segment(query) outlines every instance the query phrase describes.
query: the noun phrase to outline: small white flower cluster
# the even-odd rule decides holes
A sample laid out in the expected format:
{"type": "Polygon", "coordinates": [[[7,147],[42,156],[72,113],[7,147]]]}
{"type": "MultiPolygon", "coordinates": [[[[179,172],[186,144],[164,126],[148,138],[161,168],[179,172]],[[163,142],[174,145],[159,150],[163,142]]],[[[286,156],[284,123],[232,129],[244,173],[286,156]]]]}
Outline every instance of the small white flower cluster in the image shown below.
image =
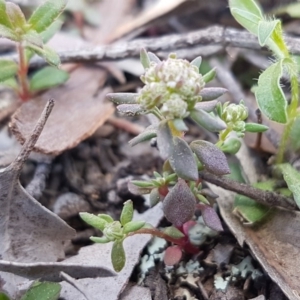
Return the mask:
{"type": "Polygon", "coordinates": [[[155,106],[159,108],[162,114],[168,119],[182,118],[186,117],[197,102],[201,100],[200,92],[203,88],[205,84],[204,80],[197,67],[191,64],[187,60],[177,59],[175,54],[170,54],[168,59],[159,63],[151,62],[150,67],[146,70],[145,74],[141,76],[141,79],[145,84],[140,93],[137,100],[145,109],[150,110],[154,108],[155,106]]]}

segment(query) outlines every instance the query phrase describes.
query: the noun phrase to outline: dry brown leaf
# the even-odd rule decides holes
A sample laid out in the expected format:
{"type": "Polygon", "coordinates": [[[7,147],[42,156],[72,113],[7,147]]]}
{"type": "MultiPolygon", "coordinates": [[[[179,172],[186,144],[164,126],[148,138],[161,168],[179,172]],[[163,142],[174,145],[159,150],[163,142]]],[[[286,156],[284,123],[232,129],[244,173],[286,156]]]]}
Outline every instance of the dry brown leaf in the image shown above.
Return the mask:
{"type": "MultiPolygon", "coordinates": [[[[224,220],[241,245],[247,244],[251,250],[252,253],[272,279],[282,290],[290,300],[300,300],[300,282],[299,277],[300,261],[299,257],[300,253],[300,212],[289,211],[282,209],[274,209],[268,218],[263,224],[259,224],[255,227],[248,227],[243,225],[237,217],[232,214],[234,198],[235,194],[213,185],[208,184],[212,191],[221,196],[217,200],[219,205],[221,214],[224,220]]],[[[255,167],[254,158],[250,156],[250,153],[243,143],[242,153],[238,152],[237,155],[245,174],[251,183],[258,182],[258,177],[255,167]]]]}
{"type": "MultiPolygon", "coordinates": [[[[14,162],[0,172],[0,259],[10,261],[23,262],[46,261],[56,261],[64,257],[63,242],[71,239],[74,235],[75,231],[56,215],[44,207],[26,192],[19,182],[19,178],[23,164],[27,159],[35,144],[38,139],[53,106],[54,101],[49,101],[46,108],[32,127],[31,131],[28,135],[26,142],[14,162]]],[[[18,292],[18,285],[27,279],[4,272],[0,272],[0,282],[4,283],[3,289],[7,291],[14,300],[18,292]]]]}
{"type": "Polygon", "coordinates": [[[84,68],[82,67],[75,70],[66,84],[47,92],[40,97],[30,101],[22,105],[13,116],[10,126],[17,139],[22,143],[28,137],[47,101],[50,97],[56,99],[56,104],[50,117],[35,147],[35,151],[44,152],[42,153],[57,155],[66,150],[74,147],[82,141],[94,133],[96,129],[102,125],[114,112],[113,104],[105,102],[105,96],[110,90],[105,88],[98,96],[92,97],[96,92],[98,87],[102,85],[106,75],[103,71],[90,68],[84,68]]]}
{"type": "MultiPolygon", "coordinates": [[[[152,236],[143,234],[141,235],[136,235],[128,238],[124,241],[124,245],[126,256],[126,263],[124,269],[114,277],[89,279],[91,278],[81,279],[76,281],[80,286],[84,287],[85,294],[87,295],[89,300],[100,300],[99,295],[101,295],[101,299],[114,300],[118,300],[120,295],[126,287],[132,272],[135,266],[140,260],[140,254],[144,247],[150,240],[152,236]]],[[[112,243],[107,244],[97,244],[81,248],[78,255],[70,258],[64,261],[66,263],[82,263],[85,265],[94,265],[96,262],[102,266],[112,270],[110,254],[111,253],[112,243]]],[[[163,213],[160,204],[159,204],[133,219],[139,220],[143,220],[151,224],[156,227],[163,217],[163,213]]],[[[62,289],[61,296],[66,300],[86,300],[80,292],[66,282],[62,282],[62,289]]]]}
{"type": "Polygon", "coordinates": [[[154,22],[157,24],[162,18],[166,18],[170,17],[170,14],[174,13],[181,14],[191,10],[195,11],[205,4],[196,1],[184,0],[175,0],[169,1],[163,0],[159,0],[151,7],[142,12],[137,16],[133,16],[130,21],[124,22],[113,31],[110,35],[110,40],[111,42],[116,40],[136,30],[139,30],[144,27],[149,25],[154,22]]]}

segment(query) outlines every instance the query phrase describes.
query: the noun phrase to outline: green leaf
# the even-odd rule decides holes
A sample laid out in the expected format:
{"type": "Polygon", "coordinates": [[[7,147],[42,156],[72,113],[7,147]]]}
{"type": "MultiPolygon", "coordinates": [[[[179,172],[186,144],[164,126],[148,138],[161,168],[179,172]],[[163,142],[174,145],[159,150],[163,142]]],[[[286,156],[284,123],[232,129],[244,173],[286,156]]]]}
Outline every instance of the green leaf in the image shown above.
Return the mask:
{"type": "Polygon", "coordinates": [[[234,17],[238,23],[239,23],[250,32],[256,35],[257,35],[258,31],[258,24],[263,18],[262,12],[259,6],[256,1],[252,0],[229,0],[229,5],[231,13],[234,17]]]}
{"type": "Polygon", "coordinates": [[[24,15],[19,6],[11,2],[7,2],[6,5],[6,11],[7,15],[9,18],[14,29],[20,29],[25,33],[27,28],[26,27],[26,20],[24,15]]]}
{"type": "Polygon", "coordinates": [[[299,136],[300,130],[300,116],[298,116],[293,124],[290,135],[291,147],[296,151],[300,149],[300,140],[299,136]]]}
{"type": "Polygon", "coordinates": [[[43,43],[47,43],[55,34],[55,33],[59,31],[62,26],[63,22],[63,21],[59,19],[54,22],[44,31],[39,34],[41,37],[43,41],[43,43]]]}
{"type": "Polygon", "coordinates": [[[199,125],[211,132],[219,132],[222,130],[226,129],[227,126],[225,122],[218,117],[215,116],[201,109],[193,109],[190,113],[190,117],[199,125]]]}
{"type": "Polygon", "coordinates": [[[126,234],[131,233],[129,232],[134,232],[140,229],[144,226],[146,222],[145,221],[141,221],[135,220],[136,221],[131,221],[125,224],[123,228],[123,232],[126,234]]]}
{"type": "Polygon", "coordinates": [[[300,173],[289,164],[287,163],[283,164],[278,165],[278,167],[281,171],[290,191],[293,193],[294,199],[299,208],[300,208],[300,173]]]}
{"type": "Polygon", "coordinates": [[[284,61],[280,60],[269,67],[260,75],[258,81],[258,85],[255,89],[255,94],[257,101],[258,105],[261,110],[270,120],[275,121],[279,123],[287,123],[287,102],[284,94],[282,89],[280,85],[280,79],[282,75],[283,69],[282,65],[284,61]]]}
{"type": "Polygon", "coordinates": [[[162,231],[166,234],[173,238],[178,239],[179,239],[185,236],[180,230],[173,226],[169,226],[171,227],[167,227],[162,231]]]}
{"type": "Polygon", "coordinates": [[[8,60],[0,60],[0,82],[3,81],[4,81],[12,77],[16,74],[18,70],[18,66],[14,61],[8,60]]]}
{"type": "Polygon", "coordinates": [[[58,55],[54,50],[47,46],[43,46],[42,48],[30,43],[31,44],[27,44],[27,47],[33,51],[38,55],[42,57],[51,65],[57,67],[60,63],[60,59],[58,55]]]}
{"type": "Polygon", "coordinates": [[[203,79],[205,83],[207,83],[211,81],[215,78],[216,74],[216,68],[213,68],[204,75],[203,74],[203,79]]]}
{"type": "Polygon", "coordinates": [[[121,271],[125,265],[126,259],[125,253],[123,245],[123,240],[118,240],[114,242],[113,245],[111,253],[111,258],[114,270],[117,272],[121,271]]]}
{"type": "Polygon", "coordinates": [[[194,141],[190,144],[191,148],[196,155],[197,157],[204,166],[207,171],[216,175],[223,175],[228,174],[230,173],[230,169],[225,155],[218,147],[211,143],[203,140],[196,140],[198,141],[194,141]]]}
{"type": "Polygon", "coordinates": [[[280,22],[280,20],[260,20],[258,26],[258,39],[261,46],[265,46],[267,44],[268,40],[271,36],[276,27],[280,22]]]}
{"type": "Polygon", "coordinates": [[[136,145],[142,142],[144,142],[150,140],[155,137],[156,137],[157,134],[156,133],[157,129],[152,125],[151,125],[148,127],[141,133],[129,141],[128,143],[132,146],[136,145]]]}
{"type": "Polygon", "coordinates": [[[239,139],[235,138],[228,138],[230,139],[226,139],[224,143],[220,146],[220,148],[224,153],[235,154],[238,152],[241,146],[241,143],[239,139]]]}
{"type": "Polygon", "coordinates": [[[263,132],[267,131],[269,129],[268,126],[262,125],[264,124],[250,123],[246,123],[245,126],[245,131],[250,132],[255,132],[253,133],[263,132]]]}
{"type": "Polygon", "coordinates": [[[79,214],[82,220],[86,222],[88,224],[95,228],[99,229],[99,230],[103,231],[107,223],[104,219],[100,218],[99,217],[89,213],[83,212],[79,213],[79,214]]]}
{"type": "Polygon", "coordinates": [[[29,289],[21,299],[22,300],[38,300],[36,299],[43,300],[56,300],[58,299],[60,295],[61,287],[59,283],[47,282],[35,282],[29,289]]]}
{"type": "Polygon", "coordinates": [[[203,57],[200,56],[196,57],[193,61],[192,60],[190,64],[196,66],[200,72],[200,67],[202,62],[202,58],[203,57]]]}
{"type": "Polygon", "coordinates": [[[108,93],[106,96],[106,97],[108,100],[113,102],[117,104],[137,104],[138,93],[108,93]]]}
{"type": "Polygon", "coordinates": [[[176,119],[170,120],[177,131],[188,131],[188,128],[183,120],[178,118],[179,119],[176,119]]]}
{"type": "Polygon", "coordinates": [[[253,200],[252,199],[242,195],[237,195],[235,199],[234,206],[235,207],[233,213],[237,215],[243,219],[243,221],[250,225],[251,225],[262,220],[270,210],[271,209],[253,200]]]}
{"type": "Polygon", "coordinates": [[[10,300],[10,299],[6,294],[2,293],[0,293],[0,300],[10,300]]]}
{"type": "Polygon", "coordinates": [[[90,240],[96,243],[104,244],[110,242],[110,241],[106,236],[100,237],[96,237],[92,236],[91,235],[90,240]]]}
{"type": "Polygon", "coordinates": [[[10,21],[6,11],[6,4],[4,0],[0,0],[0,24],[7,28],[12,29],[13,27],[10,21]]]}
{"type": "Polygon", "coordinates": [[[149,198],[150,196],[150,207],[154,207],[158,202],[159,204],[160,198],[159,189],[157,188],[155,188],[151,190],[150,194],[149,198]]]}
{"type": "Polygon", "coordinates": [[[98,214],[97,216],[102,219],[106,221],[108,223],[112,223],[114,220],[110,215],[104,214],[98,214]]]}
{"type": "Polygon", "coordinates": [[[15,34],[13,30],[1,24],[0,25],[0,37],[8,38],[9,39],[14,41],[18,41],[19,39],[17,35],[15,34]]]}
{"type": "Polygon", "coordinates": [[[148,69],[150,66],[150,59],[147,52],[145,48],[142,48],[140,51],[140,59],[142,66],[143,64],[144,69],[148,69]]]}
{"type": "Polygon", "coordinates": [[[43,90],[51,88],[55,86],[57,86],[64,83],[68,80],[69,76],[69,74],[65,71],[58,69],[54,67],[49,66],[40,70],[35,73],[34,74],[30,80],[30,90],[34,92],[43,90]]]}
{"type": "Polygon", "coordinates": [[[22,36],[22,40],[28,42],[26,43],[32,44],[38,47],[43,48],[43,41],[41,37],[37,32],[33,30],[29,30],[27,33],[22,36]]]}
{"type": "Polygon", "coordinates": [[[198,179],[198,171],[196,161],[192,151],[187,143],[182,139],[178,137],[174,137],[173,140],[173,145],[171,153],[169,158],[169,162],[172,168],[178,176],[179,177],[184,179],[187,180],[197,181],[198,179]]]}
{"type": "Polygon", "coordinates": [[[123,207],[120,218],[120,221],[123,226],[131,221],[133,217],[133,202],[131,200],[127,200],[129,201],[124,202],[123,207]]]}
{"type": "Polygon", "coordinates": [[[161,121],[159,124],[157,131],[157,143],[160,154],[163,159],[167,159],[171,153],[172,152],[173,142],[173,136],[169,126],[168,121],[161,121]]]}
{"type": "Polygon", "coordinates": [[[16,92],[18,89],[18,83],[15,77],[11,77],[7,79],[1,82],[0,81],[0,85],[1,85],[14,89],[16,92]]]}
{"type": "Polygon", "coordinates": [[[62,12],[67,4],[67,0],[48,0],[37,8],[33,13],[28,21],[28,22],[31,26],[31,28],[35,30],[39,33],[40,33],[46,30],[58,17],[62,12]]]}

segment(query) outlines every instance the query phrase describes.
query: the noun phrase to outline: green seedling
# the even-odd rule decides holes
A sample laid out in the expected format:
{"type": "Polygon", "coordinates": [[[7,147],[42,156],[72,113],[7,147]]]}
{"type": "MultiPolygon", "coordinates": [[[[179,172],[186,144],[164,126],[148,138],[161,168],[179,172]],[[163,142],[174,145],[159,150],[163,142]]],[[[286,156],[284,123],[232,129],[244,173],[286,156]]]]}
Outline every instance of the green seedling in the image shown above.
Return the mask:
{"type": "Polygon", "coordinates": [[[300,207],[300,191],[299,187],[300,179],[300,173],[288,163],[284,163],[284,155],[289,146],[288,142],[291,141],[291,148],[296,151],[300,150],[299,137],[300,124],[299,99],[299,88],[298,84],[299,66],[297,62],[297,58],[291,55],[285,42],[282,28],[280,20],[265,16],[259,4],[254,0],[229,0],[229,6],[232,14],[239,23],[250,32],[257,36],[261,46],[266,46],[271,50],[274,57],[272,64],[266,70],[262,72],[258,79],[258,84],[254,89],[257,102],[263,114],[273,121],[284,124],[284,130],[281,139],[276,159],[277,168],[281,173],[290,191],[293,195],[296,204],[300,207]],[[291,99],[287,99],[283,91],[280,81],[284,73],[287,74],[290,81],[291,99]]]}
{"type": "Polygon", "coordinates": [[[287,148],[288,139],[296,119],[299,118],[298,104],[299,100],[298,75],[298,66],[295,58],[291,55],[285,42],[282,28],[280,20],[268,17],[264,15],[262,10],[256,1],[252,0],[229,0],[229,6],[232,14],[239,23],[250,32],[257,36],[260,45],[268,47],[272,52],[274,56],[273,62],[266,70],[262,72],[258,79],[258,84],[254,89],[257,102],[262,112],[271,120],[280,123],[285,124],[285,128],[281,140],[276,161],[279,164],[283,162],[284,157],[284,153],[287,148]],[[285,72],[289,76],[291,84],[291,99],[289,103],[281,87],[280,80],[285,72]]]}
{"type": "Polygon", "coordinates": [[[112,259],[115,270],[119,271],[123,268],[125,261],[125,253],[121,243],[127,236],[139,233],[147,233],[164,238],[173,244],[165,251],[165,263],[169,265],[178,263],[183,252],[195,254],[199,252],[198,245],[193,243],[189,236],[189,232],[197,223],[193,220],[196,210],[200,211],[206,225],[216,231],[223,231],[220,219],[210,203],[215,196],[202,189],[202,185],[198,176],[198,172],[203,169],[216,175],[223,175],[231,173],[224,152],[235,153],[240,149],[240,140],[246,132],[262,132],[268,129],[263,125],[244,122],[248,116],[248,111],[242,101],[238,104],[220,104],[216,99],[227,91],[223,88],[205,88],[206,83],[214,78],[216,71],[212,69],[205,74],[200,74],[201,57],[197,57],[191,62],[177,58],[175,54],[170,54],[167,60],[162,61],[154,54],[142,49],[140,54],[141,62],[145,69],[145,73],[141,76],[144,86],[139,93],[116,93],[108,94],[107,98],[116,103],[119,111],[124,114],[130,116],[142,114],[151,114],[157,117],[158,123],[150,126],[129,142],[132,146],[147,141],[155,137],[161,156],[165,159],[162,174],[154,172],[154,178],[148,181],[134,181],[129,184],[129,190],[136,194],[150,194],[150,201],[151,207],[161,201],[165,218],[172,224],[172,232],[161,232],[139,222],[140,228],[133,227],[128,233],[126,229],[132,221],[128,218],[128,224],[121,221],[114,221],[109,217],[95,216],[85,213],[80,215],[84,221],[102,231],[104,236],[100,238],[94,237],[90,238],[95,242],[105,243],[110,241],[114,242],[112,254],[112,259]],[[188,128],[185,118],[190,118],[197,124],[205,129],[219,134],[219,140],[216,144],[203,140],[195,140],[189,144],[184,140],[184,135],[188,128]]]}
{"type": "Polygon", "coordinates": [[[26,21],[24,15],[19,6],[11,2],[0,0],[0,37],[8,38],[16,43],[18,58],[18,63],[12,60],[0,59],[0,84],[5,85],[15,90],[21,100],[26,101],[32,98],[38,92],[43,90],[63,83],[68,79],[69,75],[64,71],[58,69],[60,62],[58,54],[45,44],[54,34],[61,24],[57,19],[64,9],[68,0],[48,0],[38,7],[26,21]],[[51,67],[47,67],[33,74],[33,76],[28,77],[29,63],[34,54],[43,57],[51,67]]]}

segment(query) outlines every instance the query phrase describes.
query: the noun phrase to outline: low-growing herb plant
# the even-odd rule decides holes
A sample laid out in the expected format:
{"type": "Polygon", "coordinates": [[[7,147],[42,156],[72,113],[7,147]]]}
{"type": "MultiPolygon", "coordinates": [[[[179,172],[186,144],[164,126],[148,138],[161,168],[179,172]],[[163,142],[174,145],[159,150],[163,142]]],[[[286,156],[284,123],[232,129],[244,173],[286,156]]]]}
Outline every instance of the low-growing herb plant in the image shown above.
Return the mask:
{"type": "Polygon", "coordinates": [[[113,265],[116,271],[120,271],[125,263],[125,253],[123,247],[123,240],[129,236],[141,233],[147,233],[164,238],[174,244],[165,251],[165,263],[170,264],[175,264],[180,260],[182,252],[196,254],[199,250],[191,241],[189,237],[189,230],[197,223],[193,220],[196,209],[201,211],[203,219],[207,226],[217,231],[221,231],[222,227],[220,219],[208,200],[215,196],[203,189],[197,173],[203,169],[217,175],[229,174],[230,170],[224,153],[236,153],[241,145],[240,139],[244,136],[245,132],[262,132],[268,129],[265,125],[244,122],[248,116],[248,111],[243,102],[239,104],[219,103],[216,99],[227,91],[223,88],[205,88],[205,84],[215,77],[215,69],[204,75],[200,73],[201,57],[197,57],[191,63],[186,60],[177,58],[175,54],[170,54],[167,60],[162,61],[152,53],[142,49],[140,57],[146,72],[140,77],[145,85],[138,93],[114,93],[106,95],[110,100],[118,104],[117,109],[125,115],[151,114],[157,117],[157,124],[152,124],[129,142],[132,146],[156,137],[157,145],[161,155],[165,160],[161,174],[154,172],[154,178],[148,181],[132,181],[129,185],[129,190],[136,194],[150,194],[151,207],[161,201],[165,217],[173,225],[162,232],[141,221],[132,221],[133,211],[132,201],[125,202],[120,221],[114,221],[110,216],[101,214],[97,216],[87,213],[79,214],[83,220],[103,232],[103,237],[91,237],[92,241],[100,243],[114,242],[111,257],[113,265]],[[219,139],[216,144],[203,140],[196,140],[188,144],[183,137],[188,128],[184,120],[189,117],[200,126],[212,132],[219,133],[219,139]]]}
{"type": "MultiPolygon", "coordinates": [[[[280,171],[287,184],[289,190],[284,192],[292,193],[294,200],[300,209],[300,173],[290,164],[284,161],[284,155],[291,145],[291,150],[298,151],[300,148],[299,140],[300,124],[299,99],[299,87],[298,83],[299,67],[297,63],[297,58],[291,55],[286,44],[280,20],[270,17],[264,15],[262,10],[258,3],[254,0],[229,0],[229,6],[232,14],[239,23],[250,32],[257,36],[260,45],[268,47],[272,52],[274,57],[270,66],[259,75],[257,86],[254,87],[255,94],[258,105],[265,116],[271,120],[285,125],[277,154],[275,167],[280,171]],[[290,83],[291,96],[288,100],[283,90],[280,81],[284,73],[288,76],[290,83]]],[[[271,179],[268,184],[268,189],[273,190],[277,187],[271,179]]],[[[266,208],[260,208],[258,214],[261,214],[266,208]]],[[[249,201],[249,198],[245,200],[249,201]]]]}
{"type": "Polygon", "coordinates": [[[18,63],[12,60],[0,59],[0,84],[5,85],[15,90],[22,101],[26,101],[32,98],[33,95],[42,90],[64,83],[69,77],[68,73],[57,68],[60,63],[59,57],[57,53],[45,44],[54,34],[60,27],[61,23],[57,19],[64,9],[68,0],[47,0],[34,11],[27,21],[19,6],[11,2],[0,0],[0,37],[7,38],[15,42],[18,56],[18,63]],[[42,57],[51,65],[36,72],[30,77],[28,77],[29,62],[35,53],[42,57]]]}

